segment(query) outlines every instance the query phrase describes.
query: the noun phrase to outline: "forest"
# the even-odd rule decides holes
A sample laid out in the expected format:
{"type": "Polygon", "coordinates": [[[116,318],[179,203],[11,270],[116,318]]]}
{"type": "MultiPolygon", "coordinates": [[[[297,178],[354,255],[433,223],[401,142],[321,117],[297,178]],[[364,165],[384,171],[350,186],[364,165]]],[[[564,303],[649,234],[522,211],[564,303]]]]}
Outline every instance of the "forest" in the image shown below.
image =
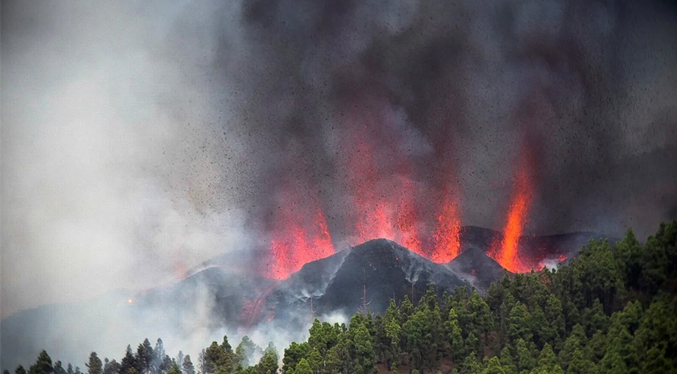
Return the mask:
{"type": "MultiPolygon", "coordinates": [[[[660,225],[655,235],[640,243],[631,230],[613,246],[607,241],[591,241],[568,263],[556,269],[520,274],[506,274],[500,282],[492,284],[485,297],[462,286],[439,297],[433,286],[418,300],[403,299],[399,304],[393,299],[384,315],[363,311],[352,316],[348,325],[314,321],[305,342],[293,342],[280,354],[272,344],[262,351],[246,335],[234,350],[225,335],[221,343],[214,341],[194,359],[181,353],[173,359],[166,355],[161,338],[153,346],[147,338],[135,350],[129,345],[121,360],[100,359],[93,351],[85,365],[87,374],[254,374],[417,373],[499,374],[584,373],[677,373],[677,220],[660,225]]],[[[20,365],[13,374],[78,374],[82,369],[53,361],[45,350],[27,370],[20,365]]]]}

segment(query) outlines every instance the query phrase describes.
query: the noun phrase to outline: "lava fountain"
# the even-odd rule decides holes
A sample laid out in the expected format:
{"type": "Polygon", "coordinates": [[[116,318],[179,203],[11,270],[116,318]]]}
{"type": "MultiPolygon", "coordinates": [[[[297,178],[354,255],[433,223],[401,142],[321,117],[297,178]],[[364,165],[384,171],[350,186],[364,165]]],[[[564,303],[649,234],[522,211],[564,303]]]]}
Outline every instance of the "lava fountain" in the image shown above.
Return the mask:
{"type": "Polygon", "coordinates": [[[273,212],[271,226],[269,230],[270,245],[269,250],[269,261],[264,272],[267,277],[274,279],[284,279],[301,268],[304,264],[330,256],[335,252],[334,248],[319,194],[304,172],[301,163],[298,169],[283,177],[285,182],[278,189],[276,199],[277,205],[273,212]]]}
{"type": "Polygon", "coordinates": [[[454,259],[460,252],[460,229],[461,225],[458,216],[458,210],[456,204],[448,195],[444,200],[441,213],[437,216],[436,229],[433,235],[433,252],[430,259],[437,263],[447,263],[454,259]]]}
{"type": "Polygon", "coordinates": [[[533,185],[530,178],[531,166],[530,158],[526,151],[525,151],[520,159],[518,170],[513,185],[513,191],[509,207],[507,219],[502,232],[503,236],[501,241],[495,244],[489,253],[499,264],[511,272],[521,272],[528,271],[528,264],[523,263],[518,256],[519,248],[519,241],[522,236],[533,194],[533,185]]]}

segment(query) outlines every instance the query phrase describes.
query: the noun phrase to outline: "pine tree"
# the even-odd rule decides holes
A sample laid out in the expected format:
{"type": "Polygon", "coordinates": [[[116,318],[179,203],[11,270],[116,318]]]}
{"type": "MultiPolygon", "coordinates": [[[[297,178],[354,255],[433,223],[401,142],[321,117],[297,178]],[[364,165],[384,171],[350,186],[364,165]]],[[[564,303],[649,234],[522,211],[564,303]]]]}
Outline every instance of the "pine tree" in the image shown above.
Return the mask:
{"type": "Polygon", "coordinates": [[[461,366],[461,370],[459,370],[459,374],[475,374],[480,372],[481,367],[477,361],[477,358],[474,351],[473,351],[465,358],[461,366]]]}
{"type": "Polygon", "coordinates": [[[104,371],[104,374],[116,374],[120,373],[120,369],[121,365],[114,359],[110,361],[106,360],[103,371],[104,371]]]}
{"type": "Polygon", "coordinates": [[[516,342],[519,338],[525,341],[531,341],[533,335],[531,331],[531,317],[525,305],[518,301],[512,309],[510,313],[508,332],[510,338],[512,342],[516,342]]]}
{"type": "Polygon", "coordinates": [[[550,344],[546,343],[540,353],[538,358],[537,367],[543,369],[547,372],[551,372],[556,365],[559,366],[558,361],[557,363],[557,358],[554,353],[550,344]]]}
{"type": "Polygon", "coordinates": [[[308,362],[305,358],[302,358],[296,366],[294,372],[294,374],[313,374],[313,373],[310,366],[308,362]]]}
{"type": "Polygon", "coordinates": [[[529,371],[535,367],[535,363],[530,351],[527,347],[526,342],[521,338],[516,341],[516,352],[518,371],[525,371],[523,370],[529,371]]]}
{"type": "Polygon", "coordinates": [[[121,361],[120,366],[120,374],[140,374],[137,368],[137,360],[135,356],[132,352],[131,346],[128,344],[125,355],[121,361]]]}
{"type": "Polygon", "coordinates": [[[153,364],[154,354],[150,341],[146,338],[137,348],[137,358],[138,366],[142,374],[149,374],[153,364]]]}
{"type": "MultiPolygon", "coordinates": [[[[371,337],[365,324],[363,323],[358,325],[354,332],[353,339],[355,350],[355,361],[361,366],[365,373],[369,373],[374,365],[374,354],[371,337]]],[[[351,322],[350,330],[353,330],[353,325],[351,322]]]]}
{"type": "Polygon", "coordinates": [[[39,354],[35,364],[31,366],[29,370],[29,374],[50,374],[54,372],[54,368],[53,367],[51,358],[44,349],[39,354]]]}
{"type": "Polygon", "coordinates": [[[65,374],[67,373],[65,369],[63,368],[62,363],[61,361],[56,361],[54,364],[54,374],[65,374]]]}
{"type": "MultiPolygon", "coordinates": [[[[385,328],[385,332],[387,340],[386,359],[386,364],[389,369],[391,368],[393,364],[398,365],[401,363],[401,326],[398,322],[399,313],[396,311],[386,312],[386,316],[384,320],[385,328]]],[[[394,306],[394,301],[391,300],[391,307],[394,306]]]]}
{"type": "MultiPolygon", "coordinates": [[[[169,368],[164,366],[164,358],[166,354],[164,349],[164,345],[162,339],[158,338],[154,349],[152,349],[152,353],[151,364],[150,366],[154,374],[161,374],[166,372],[169,368]]],[[[148,350],[147,346],[144,350],[148,350]]]]}
{"type": "Polygon", "coordinates": [[[91,352],[88,363],[87,362],[86,366],[88,369],[88,374],[103,374],[103,369],[102,362],[96,353],[97,352],[91,352]]]}
{"type": "Polygon", "coordinates": [[[226,351],[231,346],[224,344],[220,345],[214,340],[211,345],[205,350],[203,369],[205,374],[220,373],[231,373],[233,369],[233,358],[232,351],[226,351]]]}
{"type": "Polygon", "coordinates": [[[450,310],[447,322],[445,322],[445,328],[447,335],[447,341],[450,347],[451,351],[451,355],[455,362],[461,362],[465,357],[467,353],[464,344],[461,333],[461,328],[459,327],[457,313],[453,308],[450,310]]]}
{"type": "Polygon", "coordinates": [[[183,360],[182,366],[183,370],[183,374],[195,374],[195,371],[194,364],[192,363],[190,355],[186,355],[183,360]]]}
{"type": "Polygon", "coordinates": [[[576,348],[571,357],[568,363],[567,374],[584,374],[592,372],[592,369],[594,365],[593,362],[585,358],[580,348],[576,348]]]}
{"type": "Polygon", "coordinates": [[[508,345],[501,350],[500,359],[500,360],[502,367],[506,373],[506,374],[510,373],[514,373],[516,371],[516,367],[508,345]]]}
{"type": "Polygon", "coordinates": [[[15,374],[26,374],[26,371],[22,365],[19,365],[15,370],[15,374]]]}
{"type": "Polygon", "coordinates": [[[580,324],[576,324],[573,329],[572,333],[567,339],[564,344],[563,348],[559,354],[559,360],[561,367],[566,371],[571,360],[576,349],[581,350],[587,341],[584,329],[580,324]]]}
{"type": "MultiPolygon", "coordinates": [[[[257,370],[258,374],[265,374],[270,371],[272,373],[276,373],[278,370],[278,356],[277,351],[275,347],[271,342],[269,344],[260,360],[258,364],[257,370]]],[[[187,372],[183,374],[188,374],[187,372]]]]}
{"type": "Polygon", "coordinates": [[[503,368],[501,364],[501,363],[497,357],[494,357],[488,360],[487,367],[480,373],[485,374],[506,374],[506,372],[503,368]]]}
{"type": "Polygon", "coordinates": [[[250,360],[252,356],[257,350],[258,347],[253,343],[249,337],[245,335],[236,349],[233,362],[233,365],[237,367],[238,366],[245,368],[250,366],[250,360]]]}
{"type": "Polygon", "coordinates": [[[414,307],[410,300],[409,299],[408,295],[405,295],[399,309],[399,318],[400,318],[398,322],[402,327],[413,313],[414,311],[414,307]]]}
{"type": "Polygon", "coordinates": [[[284,350],[283,363],[283,373],[287,374],[291,372],[295,369],[299,362],[307,356],[310,351],[310,347],[308,343],[297,344],[296,342],[292,342],[288,348],[284,350]]]}

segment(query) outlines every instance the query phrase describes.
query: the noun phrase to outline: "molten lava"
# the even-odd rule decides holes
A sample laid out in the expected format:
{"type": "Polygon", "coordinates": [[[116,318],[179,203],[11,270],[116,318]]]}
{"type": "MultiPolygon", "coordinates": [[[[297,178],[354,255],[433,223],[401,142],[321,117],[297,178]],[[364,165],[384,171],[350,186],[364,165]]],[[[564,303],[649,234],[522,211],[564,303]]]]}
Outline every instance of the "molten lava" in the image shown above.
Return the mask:
{"type": "Polygon", "coordinates": [[[518,256],[519,248],[519,241],[524,229],[530,204],[532,199],[533,189],[529,176],[530,168],[528,157],[522,157],[517,176],[514,185],[514,190],[509,209],[507,220],[503,230],[503,237],[500,243],[494,246],[490,254],[498,263],[509,271],[514,272],[523,272],[529,270],[529,265],[522,262],[518,256]]]}
{"type": "Polygon", "coordinates": [[[269,230],[270,240],[270,258],[264,273],[268,277],[274,279],[284,279],[301,268],[306,263],[327,257],[334,253],[334,249],[318,191],[309,183],[302,167],[285,175],[284,183],[278,191],[277,197],[278,207],[273,211],[272,226],[269,230]]]}
{"type": "Polygon", "coordinates": [[[315,213],[314,221],[307,230],[303,222],[303,218],[289,212],[280,212],[282,230],[275,233],[274,238],[271,242],[272,263],[269,268],[268,277],[274,279],[284,279],[301,268],[306,263],[327,257],[333,254],[334,250],[324,214],[318,209],[315,213]]]}
{"type": "MultiPolygon", "coordinates": [[[[377,104],[352,107],[347,118],[332,140],[340,151],[332,155],[335,168],[322,172],[334,175],[332,200],[323,200],[309,172],[313,170],[306,153],[295,153],[294,148],[303,151],[302,139],[299,147],[289,146],[289,156],[295,169],[286,171],[283,177],[285,183],[277,186],[277,209],[273,212],[268,230],[270,260],[264,275],[276,279],[284,279],[307,263],[330,256],[334,253],[332,234],[336,235],[337,243],[358,244],[377,238],[384,238],[398,242],[412,251],[437,263],[448,263],[461,253],[460,196],[454,195],[454,175],[448,174],[453,165],[444,163],[448,157],[438,157],[441,164],[431,170],[445,170],[448,179],[434,184],[433,191],[422,190],[421,186],[430,184],[418,182],[432,177],[422,173],[430,170],[417,168],[417,159],[402,145],[407,143],[406,134],[398,132],[396,125],[380,126],[381,122],[393,120],[383,116],[377,104]],[[331,231],[324,213],[331,217],[340,217],[331,221],[331,231]]],[[[505,224],[500,238],[494,239],[488,254],[510,272],[528,271],[545,254],[520,252],[520,241],[527,219],[534,189],[532,174],[536,158],[525,148],[518,163],[505,224]]],[[[451,152],[440,147],[436,152],[451,152]]],[[[531,144],[530,139],[525,139],[525,144],[531,144]]]]}
{"type": "Polygon", "coordinates": [[[456,206],[454,202],[447,198],[444,202],[441,213],[437,216],[436,229],[433,235],[433,252],[430,259],[437,263],[447,263],[457,257],[460,251],[460,223],[456,206]]]}
{"type": "MultiPolygon", "coordinates": [[[[382,170],[375,158],[382,155],[375,154],[367,136],[359,127],[355,132],[362,135],[360,141],[350,147],[351,152],[344,157],[348,193],[352,196],[352,215],[354,222],[352,244],[358,244],[376,238],[384,238],[397,241],[416,253],[423,255],[417,225],[418,219],[414,200],[415,188],[409,177],[410,168],[405,158],[395,163],[397,170],[382,170]]],[[[348,144],[353,142],[349,139],[343,139],[348,144]]]]}

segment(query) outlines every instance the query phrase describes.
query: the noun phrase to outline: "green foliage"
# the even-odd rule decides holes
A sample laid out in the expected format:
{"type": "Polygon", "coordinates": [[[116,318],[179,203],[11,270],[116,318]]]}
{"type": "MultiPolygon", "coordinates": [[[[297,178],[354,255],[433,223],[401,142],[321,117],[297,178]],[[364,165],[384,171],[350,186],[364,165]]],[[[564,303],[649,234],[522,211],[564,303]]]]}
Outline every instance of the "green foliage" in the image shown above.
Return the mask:
{"type": "MultiPolygon", "coordinates": [[[[611,246],[608,241],[592,241],[567,265],[555,271],[544,270],[538,273],[507,275],[500,281],[491,285],[485,297],[464,287],[457,287],[454,293],[439,298],[432,285],[415,306],[407,296],[398,307],[395,300],[391,301],[383,316],[357,313],[351,319],[349,327],[313,320],[307,342],[293,343],[285,349],[280,370],[277,350],[270,344],[256,366],[250,363],[258,348],[248,337],[244,337],[234,353],[225,335],[222,343],[213,342],[200,356],[199,365],[202,374],[303,374],[376,373],[384,367],[395,374],[406,364],[410,372],[429,373],[442,371],[441,359],[451,363],[455,374],[625,373],[673,373],[677,370],[677,220],[661,225],[657,233],[641,244],[630,229],[624,239],[611,246]]],[[[121,362],[106,359],[104,364],[93,351],[86,365],[88,374],[196,374],[190,355],[175,362],[166,355],[160,338],[153,350],[147,338],[134,352],[129,345],[121,362]]],[[[74,374],[72,365],[65,371],[60,360],[53,364],[47,352],[42,351],[28,372],[20,365],[14,374],[74,374]]]]}
{"type": "Polygon", "coordinates": [[[292,342],[288,348],[284,350],[283,365],[283,373],[285,374],[293,372],[300,361],[306,357],[310,351],[310,345],[306,343],[297,344],[296,342],[292,342]]]}
{"type": "MultiPolygon", "coordinates": [[[[259,374],[266,374],[267,372],[276,373],[279,367],[278,364],[279,358],[277,350],[273,344],[270,342],[259,362],[256,368],[256,372],[259,374]]],[[[188,374],[187,372],[183,374],[188,374]]]]}
{"type": "Polygon", "coordinates": [[[103,366],[102,362],[95,351],[90,354],[89,360],[86,366],[88,369],[88,374],[103,374],[103,366]]]}
{"type": "Polygon", "coordinates": [[[47,353],[44,349],[39,354],[35,363],[31,366],[29,370],[29,374],[49,374],[53,373],[54,369],[53,369],[51,357],[47,353]]]}
{"type": "Polygon", "coordinates": [[[520,339],[527,341],[531,341],[533,335],[531,331],[531,322],[532,324],[531,316],[528,311],[526,305],[525,305],[518,301],[510,312],[508,332],[510,341],[515,342],[520,339]]]}
{"type": "Polygon", "coordinates": [[[294,372],[294,374],[313,374],[313,372],[311,369],[310,365],[306,359],[302,358],[296,366],[294,372]]]}

